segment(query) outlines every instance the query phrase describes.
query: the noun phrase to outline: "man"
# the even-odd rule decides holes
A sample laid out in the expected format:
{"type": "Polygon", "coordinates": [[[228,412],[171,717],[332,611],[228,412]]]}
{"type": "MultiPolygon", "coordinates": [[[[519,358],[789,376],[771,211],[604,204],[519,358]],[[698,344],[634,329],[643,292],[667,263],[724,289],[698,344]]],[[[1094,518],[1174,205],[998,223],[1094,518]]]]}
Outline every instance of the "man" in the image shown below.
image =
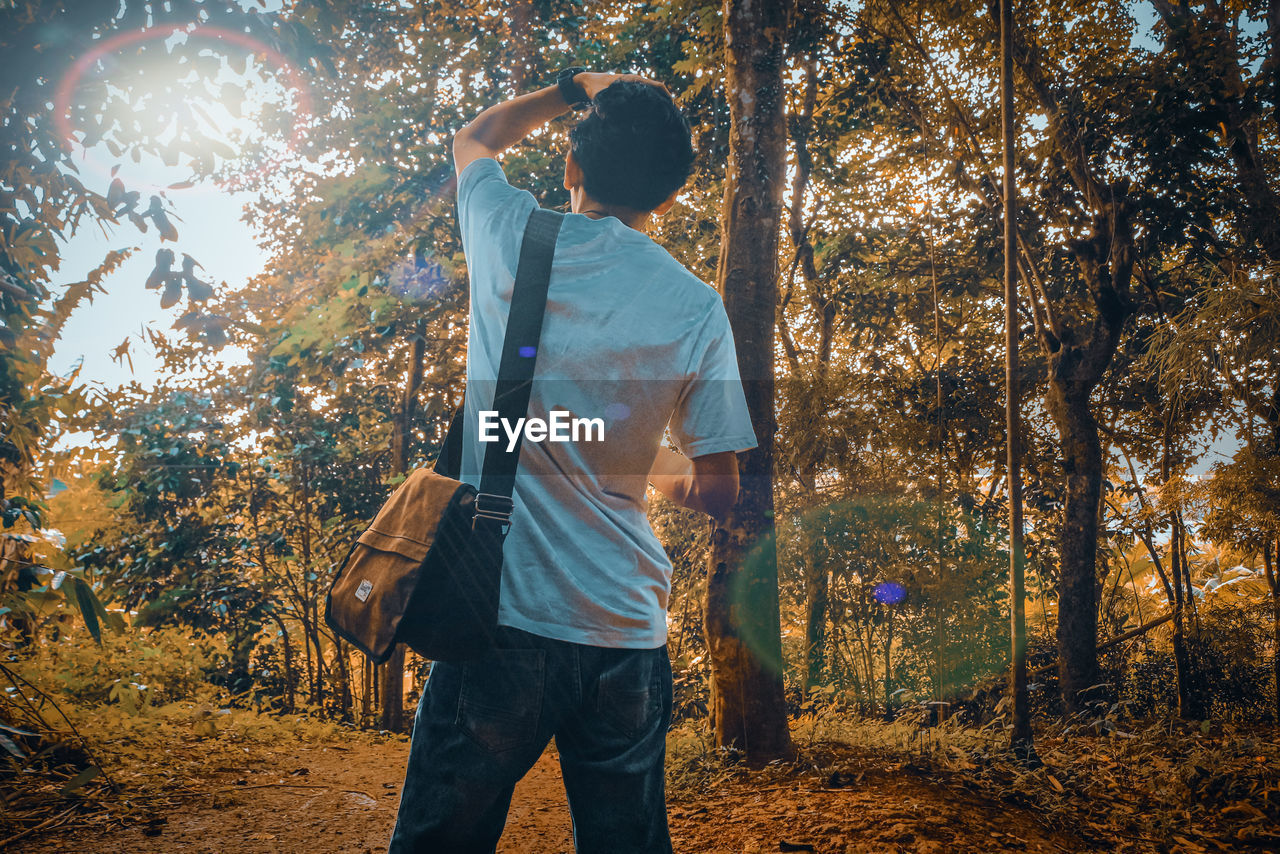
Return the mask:
{"type": "Polygon", "coordinates": [[[478,484],[484,447],[478,440],[479,413],[492,399],[524,226],[536,202],[530,193],[510,187],[495,156],[577,104],[591,109],[571,133],[563,181],[572,201],[556,246],[529,410],[530,419],[558,410],[605,422],[599,441],[524,442],[515,486],[513,515],[504,548],[498,649],[478,662],[434,664],[419,706],[391,852],[492,852],[500,838],[514,786],[555,737],[579,852],[671,852],[664,791],[665,736],[671,712],[671,674],[665,644],[671,565],[647,521],[646,481],[683,506],[721,517],[735,502],[739,485],[735,452],[756,446],[741,386],[730,328],[720,297],[643,233],[652,220],[672,207],[693,166],[689,126],[663,85],[641,77],[566,69],[555,84],[487,109],[454,137],[459,219],[472,286],[462,480],[478,484]],[[682,455],[661,447],[666,427],[682,455]]]}

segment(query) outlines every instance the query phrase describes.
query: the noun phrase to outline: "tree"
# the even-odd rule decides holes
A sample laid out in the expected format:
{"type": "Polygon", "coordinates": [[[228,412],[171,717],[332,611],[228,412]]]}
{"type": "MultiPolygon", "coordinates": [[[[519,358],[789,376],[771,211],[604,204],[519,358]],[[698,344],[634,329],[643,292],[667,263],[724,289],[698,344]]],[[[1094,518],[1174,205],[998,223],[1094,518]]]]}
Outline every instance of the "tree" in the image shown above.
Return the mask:
{"type": "MultiPolygon", "coordinates": [[[[1060,564],[1058,642],[1060,684],[1065,705],[1070,712],[1082,709],[1087,698],[1082,694],[1097,684],[1097,540],[1104,465],[1100,438],[1090,399],[1117,350],[1125,323],[1135,309],[1131,293],[1134,252],[1134,231],[1128,180],[1109,181],[1099,175],[1078,143],[1081,135],[1076,114],[1066,107],[1044,74],[1041,55],[1024,44],[1015,52],[1021,69],[1047,116],[1053,155],[1060,158],[1091,221],[1087,237],[1070,245],[1088,296],[1074,322],[1052,308],[1047,295],[1032,300],[1042,321],[1036,331],[1050,370],[1046,406],[1058,430],[1066,488],[1059,551],[1060,564]]],[[[1104,150],[1111,140],[1101,140],[1104,150]]]]}
{"type": "Polygon", "coordinates": [[[1219,542],[1231,543],[1247,553],[1261,554],[1265,578],[1271,596],[1273,637],[1275,641],[1273,664],[1273,698],[1277,718],[1280,719],[1280,457],[1269,455],[1261,456],[1247,448],[1240,451],[1231,463],[1216,466],[1211,480],[1199,490],[1206,517],[1205,532],[1219,542]]]}
{"type": "MultiPolygon", "coordinates": [[[[1046,370],[1045,406],[1057,431],[1061,471],[1064,478],[1058,553],[1058,629],[1059,681],[1067,711],[1081,710],[1088,698],[1081,693],[1097,684],[1097,539],[1104,466],[1102,446],[1091,397],[1110,367],[1127,321],[1138,308],[1132,291],[1134,262],[1134,192],[1119,168],[1127,98],[1138,98],[1122,71],[1097,61],[1086,67],[1072,61],[1086,30],[1065,30],[1054,20],[1058,12],[1043,8],[1015,37],[1012,57],[1026,88],[1022,97],[1046,117],[1045,132],[1030,148],[1031,157],[1053,168],[1040,170],[1043,179],[1031,189],[1033,203],[1043,208],[1025,219],[1035,226],[1017,237],[1019,275],[1028,287],[1033,325],[1046,370]],[[1081,87],[1067,84],[1086,72],[1115,81],[1116,100],[1086,101],[1080,97],[1081,87]],[[1067,237],[1059,247],[1044,246],[1043,225],[1057,223],[1067,237]],[[1047,265],[1037,252],[1050,254],[1047,265]]],[[[969,138],[985,183],[995,187],[974,119],[952,91],[947,93],[953,121],[969,138]]],[[[992,29],[985,17],[934,8],[941,19],[954,27],[992,29]]],[[[1121,27],[1088,35],[1113,42],[1109,50],[1117,56],[1133,52],[1121,27]]],[[[937,65],[918,39],[911,39],[934,75],[939,76],[937,65]]],[[[1108,12],[1117,20],[1125,20],[1120,9],[1108,12]]]]}
{"type": "MultiPolygon", "coordinates": [[[[423,378],[427,326],[425,318],[419,318],[413,328],[405,380],[399,406],[393,423],[391,441],[392,472],[398,475],[408,475],[410,466],[411,435],[418,412],[418,400],[423,378]]],[[[404,728],[403,680],[405,649],[403,645],[397,644],[386,664],[382,702],[383,712],[383,728],[393,732],[401,732],[404,728]]]]}
{"type": "Polygon", "coordinates": [[[1280,44],[1276,4],[1171,3],[1152,0],[1160,22],[1157,32],[1164,48],[1152,77],[1177,97],[1162,96],[1141,140],[1149,151],[1150,171],[1168,187],[1187,187],[1172,207],[1193,237],[1160,268],[1139,267],[1157,313],[1156,321],[1144,337],[1139,363],[1156,387],[1157,403],[1132,433],[1157,432],[1150,454],[1162,485],[1161,519],[1147,521],[1141,534],[1174,611],[1173,649],[1177,663],[1180,714],[1197,719],[1207,714],[1196,658],[1189,649],[1187,624],[1196,614],[1186,544],[1193,534],[1183,518],[1181,479],[1194,452],[1190,449],[1203,425],[1231,423],[1248,450],[1231,465],[1215,467],[1205,531],[1247,550],[1268,550],[1261,542],[1244,545],[1223,522],[1222,509],[1255,503],[1260,496],[1248,488],[1232,496],[1231,490],[1257,481],[1245,475],[1280,452],[1280,364],[1275,351],[1276,265],[1280,260],[1280,202],[1275,165],[1280,44]],[[1168,527],[1170,534],[1166,562],[1157,554],[1153,529],[1168,527]]]}
{"type": "MultiPolygon", "coordinates": [[[[0,507],[5,531],[17,524],[34,529],[43,526],[42,476],[55,433],[87,417],[90,404],[76,372],[63,378],[49,373],[48,362],[71,314],[102,291],[102,281],[136,250],[113,250],[79,280],[63,285],[62,254],[65,243],[87,224],[106,228],[127,223],[142,232],[153,226],[166,242],[179,238],[162,192],[145,200],[114,174],[99,185],[82,174],[79,149],[104,148],[114,157],[150,155],[174,164],[185,157],[197,177],[214,171],[215,157],[192,112],[193,93],[207,92],[223,60],[208,56],[210,43],[198,30],[241,33],[260,44],[297,55],[298,30],[280,31],[277,16],[249,14],[232,0],[196,0],[183,4],[50,2],[23,0],[0,7],[0,48],[7,59],[0,73],[0,145],[6,153],[0,168],[0,421],[0,507]],[[184,70],[178,73],[155,73],[156,62],[184,70]]],[[[8,592],[9,565],[17,563],[20,539],[7,533],[0,537],[0,595],[8,592]]],[[[166,278],[164,301],[176,301],[184,280],[181,273],[166,278]]],[[[242,44],[218,43],[227,58],[248,56],[242,44]]],[[[190,296],[199,300],[198,285],[188,284],[190,296]]],[[[160,250],[172,263],[172,249],[160,250]]]]}
{"type": "Polygon", "coordinates": [[[1020,447],[1020,402],[1018,382],[1018,319],[1017,225],[1016,120],[1013,69],[1014,24],[1012,0],[1000,0],[999,13],[1001,72],[1001,109],[1003,168],[1004,253],[1007,465],[1009,498],[1011,651],[1009,689],[1011,699],[1012,749],[1020,760],[1029,760],[1034,754],[1027,696],[1023,516],[1020,447]]]}
{"type": "Polygon", "coordinates": [[[750,763],[762,763],[791,754],[791,746],[783,695],[773,491],[774,391],[774,330],[778,291],[778,248],[787,132],[784,119],[783,52],[789,19],[789,4],[726,0],[724,11],[726,89],[731,115],[729,161],[726,172],[722,235],[717,281],[734,334],[742,379],[759,447],[740,456],[741,488],[737,503],[713,534],[708,566],[708,587],[704,623],[712,664],[712,711],[716,745],[741,749],[750,763]]]}

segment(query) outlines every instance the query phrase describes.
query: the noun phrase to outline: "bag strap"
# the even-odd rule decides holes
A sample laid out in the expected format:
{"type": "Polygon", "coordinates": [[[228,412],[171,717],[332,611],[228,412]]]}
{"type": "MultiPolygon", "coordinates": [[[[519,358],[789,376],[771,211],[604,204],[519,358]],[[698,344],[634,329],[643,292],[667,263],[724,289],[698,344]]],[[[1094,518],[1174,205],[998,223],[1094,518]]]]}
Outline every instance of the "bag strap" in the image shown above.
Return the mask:
{"type": "MultiPolygon", "coordinates": [[[[537,208],[530,215],[524,231],[493,402],[493,406],[502,422],[513,423],[527,415],[539,342],[544,318],[549,280],[556,241],[563,221],[563,213],[537,208]]],[[[509,452],[504,441],[489,442],[484,456],[480,486],[475,505],[475,520],[490,519],[508,526],[514,505],[512,497],[523,437],[522,430],[509,452]]]]}

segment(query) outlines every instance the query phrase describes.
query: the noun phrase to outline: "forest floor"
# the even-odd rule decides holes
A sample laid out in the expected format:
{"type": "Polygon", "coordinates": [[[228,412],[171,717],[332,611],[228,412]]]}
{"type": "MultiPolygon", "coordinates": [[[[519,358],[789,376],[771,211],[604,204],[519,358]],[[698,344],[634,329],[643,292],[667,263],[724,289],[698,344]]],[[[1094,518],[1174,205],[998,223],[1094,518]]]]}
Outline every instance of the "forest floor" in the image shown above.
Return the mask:
{"type": "MultiPolygon", "coordinates": [[[[1139,732],[1095,736],[1079,732],[1040,735],[1036,746],[1046,765],[1032,770],[1013,766],[994,749],[1004,738],[974,730],[919,730],[834,716],[794,723],[799,760],[750,771],[713,750],[704,729],[687,723],[668,736],[669,812],[674,848],[682,854],[752,854],[781,851],[857,854],[861,852],[1139,852],[1262,851],[1280,848],[1274,822],[1280,805],[1280,746],[1270,731],[1265,737],[1194,727],[1153,726],[1139,732]]],[[[42,816],[15,824],[0,819],[0,849],[31,854],[153,851],[306,854],[382,852],[393,825],[408,749],[407,738],[374,735],[300,718],[227,711],[203,738],[186,710],[175,705],[125,719],[112,706],[81,722],[95,748],[94,760],[110,774],[72,789],[65,779],[35,788],[51,806],[42,816]]],[[[499,851],[538,854],[572,851],[570,820],[553,745],[517,788],[499,851]]]]}
{"type": "MultiPolygon", "coordinates": [[[[206,740],[186,739],[172,746],[175,774],[170,787],[180,791],[165,808],[123,828],[113,821],[19,842],[12,850],[32,854],[146,851],[302,854],[300,852],[383,852],[392,827],[408,746],[399,740],[252,749],[231,767],[226,752],[206,740]]],[[[715,791],[676,793],[668,804],[675,851],[738,854],[772,851],[857,852],[1043,851],[1048,852],[1093,850],[1077,838],[1040,827],[1034,815],[934,783],[907,770],[871,766],[849,776],[837,789],[813,776],[744,775],[722,782],[715,791]]],[[[572,852],[570,819],[553,746],[517,787],[499,851],[523,854],[572,852]]]]}

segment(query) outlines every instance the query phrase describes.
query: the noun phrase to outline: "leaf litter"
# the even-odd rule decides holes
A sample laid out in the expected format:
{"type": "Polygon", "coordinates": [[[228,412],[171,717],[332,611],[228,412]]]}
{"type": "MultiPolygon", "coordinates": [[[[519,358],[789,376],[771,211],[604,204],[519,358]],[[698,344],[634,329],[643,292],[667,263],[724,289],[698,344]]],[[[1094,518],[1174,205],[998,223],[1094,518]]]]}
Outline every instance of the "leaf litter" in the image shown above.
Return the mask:
{"type": "MultiPolygon", "coordinates": [[[[839,740],[800,721],[795,728],[798,759],[755,769],[707,746],[708,736],[689,725],[672,732],[669,761],[669,816],[675,850],[700,854],[806,851],[836,854],[871,852],[1030,851],[1259,851],[1276,849],[1278,746],[1258,733],[1161,722],[1120,737],[1083,728],[1056,727],[1037,738],[1041,768],[1020,767],[1001,751],[1002,731],[947,730],[919,734],[884,723],[841,721],[839,740]]],[[[125,794],[88,812],[76,812],[79,800],[50,815],[57,821],[17,842],[10,850],[32,852],[123,850],[266,852],[382,851],[390,834],[407,754],[407,740],[340,729],[290,729],[290,721],[221,720],[217,735],[204,738],[153,709],[153,732],[130,728],[99,752],[125,794]]],[[[572,851],[569,816],[553,745],[517,789],[500,851],[533,854],[572,851]]]]}

